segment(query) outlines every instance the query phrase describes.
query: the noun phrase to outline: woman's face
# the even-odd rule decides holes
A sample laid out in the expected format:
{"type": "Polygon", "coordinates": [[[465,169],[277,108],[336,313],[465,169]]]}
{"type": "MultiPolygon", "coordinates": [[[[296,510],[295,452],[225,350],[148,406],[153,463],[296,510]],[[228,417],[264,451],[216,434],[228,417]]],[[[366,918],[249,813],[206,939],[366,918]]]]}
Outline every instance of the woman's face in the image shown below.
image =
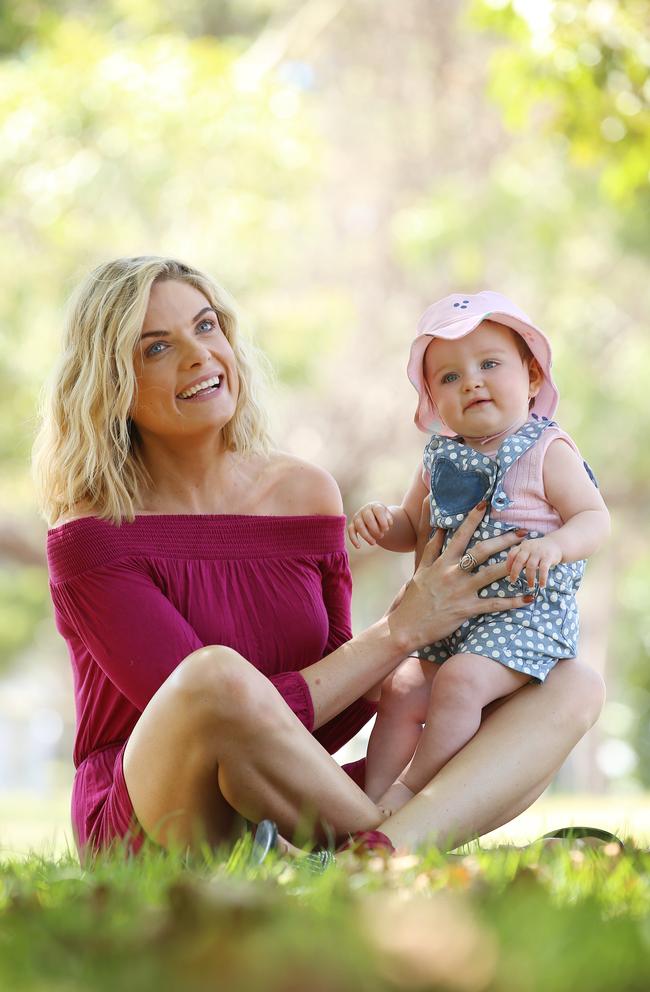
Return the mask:
{"type": "Polygon", "coordinates": [[[239,390],[239,377],[234,353],[219,324],[216,313],[202,292],[185,282],[168,280],[155,283],[152,288],[139,342],[134,353],[134,364],[138,389],[131,416],[144,444],[149,438],[169,439],[193,436],[221,430],[231,419],[235,411],[239,390]]]}

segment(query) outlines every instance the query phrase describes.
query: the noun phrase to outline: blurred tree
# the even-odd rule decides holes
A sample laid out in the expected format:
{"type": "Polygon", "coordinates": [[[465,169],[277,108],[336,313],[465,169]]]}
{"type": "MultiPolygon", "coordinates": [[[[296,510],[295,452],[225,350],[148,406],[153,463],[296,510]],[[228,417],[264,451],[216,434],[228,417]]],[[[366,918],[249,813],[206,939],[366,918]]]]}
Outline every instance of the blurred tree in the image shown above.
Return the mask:
{"type": "Polygon", "coordinates": [[[515,132],[530,131],[538,141],[541,136],[562,137],[569,163],[582,174],[587,168],[598,171],[602,193],[621,211],[625,232],[644,253],[650,251],[650,187],[648,169],[650,158],[650,37],[648,33],[648,6],[646,0],[549,0],[536,4],[525,4],[503,0],[474,0],[471,10],[475,23],[509,39],[511,43],[498,49],[491,61],[491,94],[503,109],[506,123],[515,132]]]}
{"type": "MultiPolygon", "coordinates": [[[[0,7],[0,280],[0,511],[8,522],[0,536],[0,554],[26,564],[37,534],[27,467],[37,391],[57,352],[62,303],[70,287],[92,263],[119,254],[149,252],[182,255],[213,272],[239,297],[279,375],[272,406],[279,444],[327,466],[339,480],[349,509],[368,498],[398,499],[420,456],[423,439],[411,424],[415,396],[405,374],[407,348],[419,313],[432,300],[453,290],[500,289],[518,301],[553,337],[562,421],[594,465],[614,514],[617,534],[601,568],[645,587],[641,560],[650,456],[645,443],[650,421],[644,389],[650,370],[646,317],[650,305],[647,190],[638,163],[648,152],[648,94],[642,5],[599,0],[545,3],[407,0],[397,5],[373,0],[243,0],[211,3],[206,0],[111,0],[107,3],[24,0],[0,7]]],[[[371,552],[354,556],[356,623],[375,618],[411,565],[405,557],[371,552]]],[[[11,610],[36,622],[42,609],[11,572],[11,610]]],[[[639,615],[626,613],[626,651],[641,659],[639,615]]],[[[595,644],[610,637],[608,613],[600,608],[589,619],[595,644]]],[[[16,650],[0,626],[0,658],[16,650]]]]}
{"type": "MultiPolygon", "coordinates": [[[[131,5],[20,5],[0,10],[5,56],[0,62],[0,326],[0,460],[4,468],[0,480],[0,557],[14,562],[3,589],[12,595],[0,619],[0,663],[7,663],[23,642],[21,632],[47,614],[47,597],[33,595],[33,573],[15,573],[16,566],[43,559],[34,549],[45,535],[34,519],[28,464],[38,390],[57,353],[63,301],[81,272],[102,259],[120,254],[155,252],[185,256],[215,272],[236,294],[254,276],[257,293],[291,267],[301,248],[296,239],[287,236],[289,205],[299,213],[307,179],[313,178],[315,137],[302,110],[304,87],[299,77],[255,75],[255,60],[244,61],[248,38],[217,39],[202,33],[219,22],[213,4],[194,9],[195,38],[179,33],[155,5],[144,2],[131,5]]],[[[277,5],[251,2],[237,9],[227,4],[219,8],[230,31],[257,30],[277,5]]],[[[308,367],[328,345],[323,339],[307,354],[279,339],[276,359],[281,372],[307,379],[308,367]]]]}
{"type": "MultiPolygon", "coordinates": [[[[647,507],[650,454],[644,440],[650,427],[650,407],[641,401],[650,372],[650,345],[647,334],[647,257],[650,252],[650,46],[647,3],[642,0],[575,0],[547,0],[542,4],[511,3],[506,0],[473,0],[469,10],[470,20],[500,40],[490,62],[490,93],[502,110],[514,142],[506,157],[555,163],[547,186],[556,187],[559,174],[564,186],[564,210],[560,223],[548,226],[569,280],[574,283],[574,302],[565,316],[575,324],[577,334],[567,328],[558,358],[570,376],[566,381],[571,414],[580,413],[580,433],[593,447],[610,507],[614,511],[615,535],[607,557],[617,585],[608,577],[608,592],[600,607],[602,636],[609,636],[615,697],[628,703],[633,717],[624,732],[631,737],[640,759],[636,774],[645,785],[650,785],[650,645],[648,614],[650,548],[647,507]],[[571,254],[561,251],[568,238],[571,254]]],[[[508,170],[516,185],[523,180],[520,170],[508,170]]],[[[568,302],[561,278],[558,283],[564,308],[568,302]]],[[[536,189],[536,206],[544,198],[536,189]]]]}

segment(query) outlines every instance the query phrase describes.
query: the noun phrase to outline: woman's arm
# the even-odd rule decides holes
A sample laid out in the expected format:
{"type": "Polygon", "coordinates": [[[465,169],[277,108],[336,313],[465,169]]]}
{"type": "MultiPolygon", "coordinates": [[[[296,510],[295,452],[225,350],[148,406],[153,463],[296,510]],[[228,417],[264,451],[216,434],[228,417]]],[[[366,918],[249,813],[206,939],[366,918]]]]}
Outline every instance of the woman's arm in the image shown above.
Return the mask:
{"type": "MultiPolygon", "coordinates": [[[[506,575],[506,560],[471,573],[462,571],[457,564],[485,512],[484,504],[470,512],[441,555],[443,532],[438,532],[427,545],[418,568],[399,601],[390,613],[322,660],[302,670],[302,675],[310,690],[314,709],[314,727],[320,727],[365,693],[417,648],[448,635],[470,616],[520,607],[530,602],[530,598],[521,596],[508,600],[478,598],[479,589],[506,575]]],[[[489,558],[520,540],[514,531],[475,545],[472,550],[480,565],[489,558]]]]}
{"type": "MultiPolygon", "coordinates": [[[[71,579],[50,584],[60,632],[71,644],[82,642],[94,661],[123,696],[139,711],[143,711],[151,699],[182,661],[205,645],[192,626],[165,595],[144,566],[140,567],[128,558],[99,568],[90,569],[71,579]]],[[[312,730],[313,714],[310,692],[299,672],[285,672],[268,678],[306,728],[312,730]]]]}

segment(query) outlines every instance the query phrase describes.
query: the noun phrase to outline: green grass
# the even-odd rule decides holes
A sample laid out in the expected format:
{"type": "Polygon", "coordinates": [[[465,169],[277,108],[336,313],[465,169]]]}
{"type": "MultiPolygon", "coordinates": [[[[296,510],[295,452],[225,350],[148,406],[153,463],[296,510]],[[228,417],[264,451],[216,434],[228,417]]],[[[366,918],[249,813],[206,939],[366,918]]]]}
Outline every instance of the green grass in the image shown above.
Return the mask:
{"type": "Polygon", "coordinates": [[[407,857],[341,860],[321,877],[312,875],[295,863],[279,860],[258,868],[248,865],[248,840],[232,850],[189,860],[151,850],[132,861],[117,853],[84,870],[71,855],[55,860],[32,855],[0,864],[0,990],[72,992],[110,989],[200,992],[216,989],[274,992],[358,992],[438,989],[450,992],[621,992],[650,989],[650,856],[632,846],[620,855],[615,845],[595,851],[580,847],[476,850],[464,855],[446,856],[432,849],[407,857]]]}
{"type": "MultiPolygon", "coordinates": [[[[650,847],[650,793],[597,795],[568,793],[551,794],[546,793],[526,811],[505,826],[483,838],[482,847],[510,843],[522,845],[530,842],[552,828],[569,824],[588,824],[608,829],[616,833],[633,835],[638,846],[650,847]]],[[[0,792],[0,860],[26,856],[35,851],[53,858],[61,857],[74,847],[70,825],[70,803],[71,781],[64,781],[59,788],[43,796],[25,792],[0,792]]]]}

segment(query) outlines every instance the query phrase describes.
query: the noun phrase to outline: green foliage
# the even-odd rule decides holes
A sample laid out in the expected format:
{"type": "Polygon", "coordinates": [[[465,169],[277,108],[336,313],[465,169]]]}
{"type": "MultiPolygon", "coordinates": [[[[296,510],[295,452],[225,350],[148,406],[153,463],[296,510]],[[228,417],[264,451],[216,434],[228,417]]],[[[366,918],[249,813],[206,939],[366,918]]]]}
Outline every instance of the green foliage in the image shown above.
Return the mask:
{"type": "MultiPolygon", "coordinates": [[[[253,80],[238,56],[238,46],[211,38],[159,33],[115,46],[114,38],[89,20],[70,16],[53,25],[44,44],[0,64],[0,201],[4,226],[0,254],[3,288],[0,303],[0,459],[24,477],[34,423],[37,391],[57,353],[62,304],[77,276],[91,264],[118,254],[163,253],[185,256],[214,271],[233,291],[248,283],[254,273],[258,293],[285,266],[290,267],[298,247],[287,235],[287,199],[298,209],[306,177],[311,173],[311,131],[302,112],[303,94],[293,83],[272,78],[253,80]]],[[[0,501],[11,504],[17,481],[6,473],[0,486],[0,501]]],[[[292,358],[293,376],[302,373],[298,352],[292,358]]],[[[273,359],[273,337],[265,340],[273,359]]],[[[317,338],[311,349],[315,356],[320,348],[317,338]]]]}
{"type": "Polygon", "coordinates": [[[415,856],[365,861],[342,859],[322,876],[313,876],[296,864],[278,860],[260,868],[248,867],[248,841],[233,850],[193,860],[149,850],[133,861],[119,854],[101,859],[92,869],[81,870],[72,858],[53,863],[34,856],[24,863],[5,863],[0,869],[0,983],[18,992],[47,987],[71,992],[120,988],[200,991],[226,988],[243,992],[263,988],[272,992],[309,988],[333,992],[432,988],[458,992],[539,992],[602,992],[644,989],[650,980],[646,922],[650,900],[648,855],[633,850],[622,857],[612,848],[603,853],[576,848],[480,851],[464,856],[444,856],[432,849],[415,856]]]}
{"type": "Polygon", "coordinates": [[[648,577],[650,566],[650,555],[643,555],[638,558],[629,569],[618,591],[619,622],[617,631],[620,656],[623,660],[627,678],[621,690],[621,698],[627,702],[633,714],[633,722],[630,735],[639,758],[638,776],[645,787],[650,787],[650,615],[648,609],[648,577]]]}
{"type": "MultiPolygon", "coordinates": [[[[422,449],[411,423],[414,396],[404,373],[409,339],[423,305],[455,289],[498,288],[515,298],[551,335],[561,396],[560,418],[595,469],[617,526],[608,562],[648,597],[643,528],[650,463],[650,409],[645,396],[650,370],[646,258],[650,247],[647,165],[649,157],[647,5],[639,0],[550,0],[549,4],[464,0],[455,20],[443,4],[391,4],[287,3],[282,0],[107,0],[20,0],[0,5],[0,511],[34,510],[28,468],[38,391],[58,351],[63,302],[74,282],[94,263],[121,254],[152,253],[180,255],[213,272],[239,299],[280,379],[273,427],[280,446],[327,465],[340,481],[348,510],[369,498],[398,499],[422,449]]],[[[358,627],[375,619],[407,572],[401,560],[378,555],[354,560],[358,627]]],[[[45,600],[32,595],[35,578],[4,578],[2,663],[23,646],[26,624],[40,622],[45,600]]],[[[613,671],[629,658],[637,691],[649,692],[642,611],[619,607],[611,626],[613,671]]]]}
{"type": "Polygon", "coordinates": [[[596,167],[600,172],[602,193],[619,207],[639,212],[645,222],[644,248],[648,250],[650,131],[650,40],[647,29],[648,10],[646,0],[626,0],[622,4],[609,0],[552,0],[547,4],[529,5],[518,13],[517,3],[476,0],[471,10],[477,23],[508,38],[511,43],[494,54],[491,67],[491,93],[503,109],[506,122],[516,132],[526,127],[540,135],[563,135],[570,163],[581,169],[596,167]]]}
{"type": "Polygon", "coordinates": [[[14,655],[29,645],[33,638],[36,626],[47,618],[51,612],[51,605],[47,586],[43,581],[43,569],[32,567],[13,567],[0,570],[0,660],[5,663],[14,655]]]}

